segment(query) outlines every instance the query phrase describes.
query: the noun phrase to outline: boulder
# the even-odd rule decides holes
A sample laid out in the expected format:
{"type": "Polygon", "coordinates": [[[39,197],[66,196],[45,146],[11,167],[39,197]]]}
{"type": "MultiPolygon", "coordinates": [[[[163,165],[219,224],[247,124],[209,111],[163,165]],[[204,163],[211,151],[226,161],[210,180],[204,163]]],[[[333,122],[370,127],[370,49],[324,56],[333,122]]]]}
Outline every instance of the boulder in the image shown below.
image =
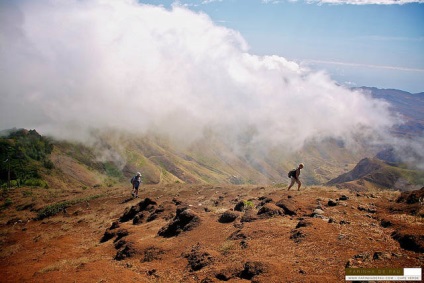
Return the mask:
{"type": "Polygon", "coordinates": [[[201,250],[199,245],[195,245],[197,246],[192,247],[191,251],[187,253],[183,254],[183,255],[188,261],[188,265],[192,272],[193,271],[197,271],[207,266],[211,263],[213,262],[213,258],[208,252],[204,251],[201,250]]]}
{"type": "Polygon", "coordinates": [[[261,208],[259,210],[257,214],[261,216],[262,217],[272,217],[277,216],[284,215],[284,211],[279,207],[276,205],[271,203],[267,203],[261,208]]]}
{"type": "Polygon", "coordinates": [[[298,208],[292,200],[286,199],[280,199],[276,204],[276,206],[281,207],[279,208],[283,209],[284,213],[291,216],[296,215],[296,210],[297,212],[298,208]]]}
{"type": "Polygon", "coordinates": [[[189,231],[200,225],[200,218],[195,212],[190,209],[177,208],[177,213],[173,220],[159,230],[158,235],[166,238],[175,236],[179,235],[182,231],[189,231]]]}
{"type": "Polygon", "coordinates": [[[132,220],[139,212],[143,211],[147,211],[152,212],[157,204],[157,203],[149,198],[145,198],[135,205],[130,208],[127,208],[124,212],[124,213],[119,220],[119,222],[126,222],[132,220]]]}
{"type": "Polygon", "coordinates": [[[339,203],[338,202],[332,199],[329,199],[327,204],[329,205],[327,206],[335,206],[339,203]]]}
{"type": "Polygon", "coordinates": [[[221,215],[218,221],[221,223],[230,223],[236,220],[239,216],[239,214],[237,212],[229,210],[227,210],[221,215]]]}
{"type": "Polygon", "coordinates": [[[127,258],[132,257],[138,253],[133,244],[134,243],[128,242],[118,251],[114,259],[119,261],[127,258]]]}
{"type": "Polygon", "coordinates": [[[244,264],[244,267],[242,271],[240,272],[239,277],[243,279],[250,280],[252,280],[252,278],[263,273],[267,271],[267,269],[265,265],[261,262],[253,261],[249,261],[244,264]]]}
{"type": "Polygon", "coordinates": [[[296,229],[303,227],[311,226],[313,223],[311,221],[307,220],[300,220],[296,226],[296,229]]]}
{"type": "Polygon", "coordinates": [[[258,217],[254,211],[252,210],[247,210],[244,214],[241,219],[241,222],[252,222],[258,219],[258,217]]]}

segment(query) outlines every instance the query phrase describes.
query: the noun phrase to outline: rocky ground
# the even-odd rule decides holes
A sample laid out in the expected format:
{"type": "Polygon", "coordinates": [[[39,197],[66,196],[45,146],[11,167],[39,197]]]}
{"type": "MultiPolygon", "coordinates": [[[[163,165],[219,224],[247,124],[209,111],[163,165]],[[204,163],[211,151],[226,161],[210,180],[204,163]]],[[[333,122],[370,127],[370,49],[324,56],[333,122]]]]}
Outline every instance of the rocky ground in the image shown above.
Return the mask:
{"type": "MultiPolygon", "coordinates": [[[[267,186],[224,186],[175,184],[162,186],[144,186],[138,199],[129,198],[129,189],[124,187],[102,189],[101,196],[94,198],[85,197],[85,201],[71,201],[56,215],[43,214],[37,205],[2,207],[0,237],[1,252],[0,257],[1,282],[262,282],[344,282],[345,267],[422,267],[424,262],[424,208],[422,204],[424,189],[407,193],[380,191],[356,193],[331,187],[308,187],[299,191],[287,191],[283,188],[267,186]]],[[[17,203],[25,188],[11,190],[9,197],[13,203],[17,203]]]]}

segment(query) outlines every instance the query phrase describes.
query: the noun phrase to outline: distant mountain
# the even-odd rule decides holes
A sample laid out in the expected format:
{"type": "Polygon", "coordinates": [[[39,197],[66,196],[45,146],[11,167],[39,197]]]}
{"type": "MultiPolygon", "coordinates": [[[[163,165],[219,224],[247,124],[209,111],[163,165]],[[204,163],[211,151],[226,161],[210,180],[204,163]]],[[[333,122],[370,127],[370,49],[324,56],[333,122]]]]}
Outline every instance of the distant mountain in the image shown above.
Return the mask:
{"type": "Polygon", "coordinates": [[[383,99],[390,103],[393,107],[394,110],[409,118],[424,122],[424,92],[413,94],[405,91],[393,89],[380,89],[373,87],[362,87],[358,88],[355,88],[371,94],[373,98],[383,99]]]}
{"type": "Polygon", "coordinates": [[[380,188],[406,191],[418,189],[421,187],[424,182],[424,173],[416,170],[412,170],[391,164],[377,158],[364,158],[350,171],[335,178],[326,183],[326,185],[337,186],[341,188],[347,188],[355,190],[365,190],[371,186],[380,188]]]}
{"type": "Polygon", "coordinates": [[[394,132],[399,135],[404,135],[412,137],[417,136],[424,136],[424,92],[413,94],[405,91],[393,89],[380,89],[373,87],[361,87],[352,89],[356,90],[360,90],[363,92],[368,93],[374,98],[383,99],[392,105],[392,110],[401,114],[405,120],[404,124],[397,127],[394,132]]]}

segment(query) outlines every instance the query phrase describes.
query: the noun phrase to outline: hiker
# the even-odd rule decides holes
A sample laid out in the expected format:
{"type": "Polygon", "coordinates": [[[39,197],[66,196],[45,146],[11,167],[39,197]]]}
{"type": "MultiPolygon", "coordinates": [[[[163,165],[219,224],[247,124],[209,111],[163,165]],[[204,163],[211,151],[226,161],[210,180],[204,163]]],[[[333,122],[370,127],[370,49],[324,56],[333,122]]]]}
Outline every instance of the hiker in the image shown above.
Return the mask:
{"type": "Polygon", "coordinates": [[[138,198],[138,195],[139,187],[141,183],[141,173],[139,172],[137,172],[136,176],[135,176],[131,179],[132,187],[132,195],[134,198],[138,198]]]}
{"type": "Polygon", "coordinates": [[[300,190],[301,184],[300,180],[299,179],[300,174],[300,170],[303,169],[304,165],[303,163],[300,163],[297,169],[295,169],[289,172],[289,177],[291,178],[291,182],[287,190],[288,192],[292,186],[293,186],[295,182],[298,184],[298,191],[300,190]]]}

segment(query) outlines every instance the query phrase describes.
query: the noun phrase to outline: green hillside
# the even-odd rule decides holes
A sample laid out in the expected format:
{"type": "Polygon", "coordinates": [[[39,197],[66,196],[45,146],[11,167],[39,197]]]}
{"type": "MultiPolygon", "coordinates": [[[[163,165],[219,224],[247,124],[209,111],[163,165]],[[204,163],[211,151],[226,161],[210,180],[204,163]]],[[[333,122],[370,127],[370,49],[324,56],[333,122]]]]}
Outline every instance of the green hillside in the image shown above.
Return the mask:
{"type": "MultiPolygon", "coordinates": [[[[135,172],[141,172],[144,184],[168,184],[177,183],[200,184],[272,184],[284,187],[288,181],[287,172],[301,162],[305,164],[301,177],[305,185],[324,184],[340,175],[348,174],[364,156],[375,156],[377,149],[366,147],[351,152],[341,141],[332,139],[307,144],[299,151],[292,152],[288,149],[276,147],[270,148],[237,148],[212,134],[190,145],[177,145],[162,137],[151,135],[137,136],[126,133],[110,132],[97,133],[90,142],[83,143],[79,142],[61,141],[42,136],[34,130],[20,130],[10,131],[0,139],[0,156],[3,161],[0,166],[0,182],[1,187],[16,186],[27,186],[50,187],[56,189],[110,187],[120,184],[129,184],[129,180],[135,172]]],[[[394,168],[368,176],[368,181],[378,183],[385,178],[401,175],[407,183],[420,183],[423,177],[415,172],[400,168],[394,168]],[[386,177],[377,177],[382,174],[386,177]]],[[[387,186],[395,184],[387,181],[387,186]]]]}

